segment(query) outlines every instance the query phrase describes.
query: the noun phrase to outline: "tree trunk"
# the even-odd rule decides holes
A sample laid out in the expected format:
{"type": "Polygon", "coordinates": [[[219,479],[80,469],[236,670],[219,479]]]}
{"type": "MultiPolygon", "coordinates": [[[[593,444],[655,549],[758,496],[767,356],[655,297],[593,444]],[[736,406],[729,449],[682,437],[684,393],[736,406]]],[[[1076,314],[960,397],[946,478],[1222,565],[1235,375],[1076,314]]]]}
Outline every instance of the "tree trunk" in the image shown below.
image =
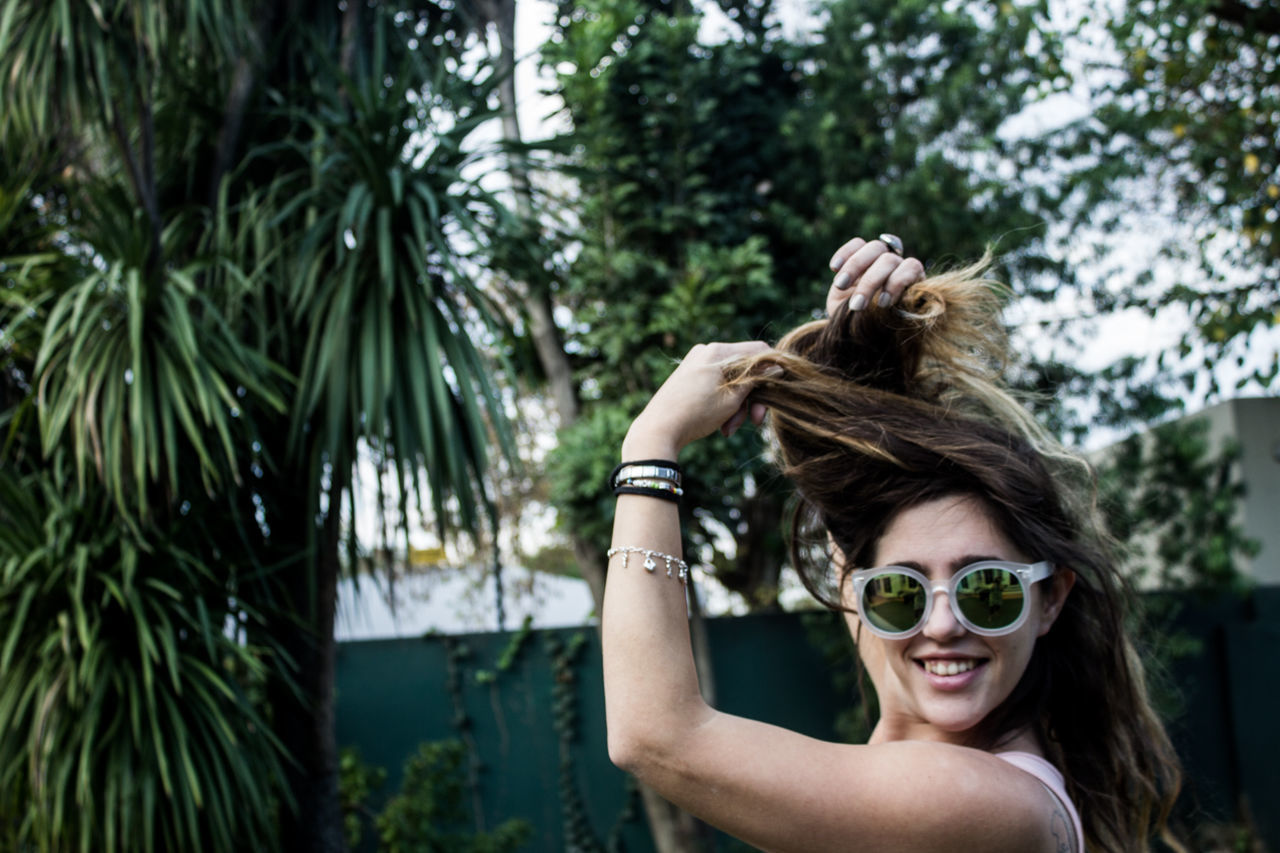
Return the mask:
{"type": "MultiPolygon", "coordinates": [[[[295,853],[346,853],[344,826],[338,788],[338,760],[334,719],[335,640],[334,633],[341,536],[339,507],[350,481],[349,472],[335,472],[330,491],[330,509],[321,528],[316,530],[318,475],[302,451],[278,472],[279,481],[299,484],[298,495],[263,506],[271,532],[260,540],[265,565],[278,567],[266,580],[265,602],[277,602],[276,615],[266,627],[272,645],[285,656],[279,668],[289,674],[268,679],[266,689],[270,723],[285,752],[284,794],[293,801],[279,804],[280,850],[295,853]]],[[[216,209],[222,180],[236,161],[243,123],[269,51],[267,47],[279,20],[293,20],[303,12],[297,0],[277,0],[259,5],[243,53],[236,59],[208,179],[208,205],[216,209]]],[[[283,460],[291,458],[286,442],[290,424],[282,416],[262,434],[271,437],[268,458],[283,460]]],[[[342,64],[349,73],[359,4],[352,3],[344,16],[342,64]]]]}
{"type": "Polygon", "coordinates": [[[550,293],[544,292],[527,292],[522,300],[528,323],[528,330],[547,380],[561,427],[567,426],[577,421],[580,411],[571,366],[563,348],[559,333],[553,319],[553,307],[550,293]]]}
{"type": "Polygon", "coordinates": [[[655,849],[659,853],[680,853],[684,851],[699,851],[707,849],[703,836],[705,828],[693,816],[673,805],[648,786],[640,784],[639,789],[643,806],[655,849]]]}
{"type": "MultiPolygon", "coordinates": [[[[294,800],[293,809],[282,807],[280,816],[281,850],[290,853],[343,853],[346,849],[338,788],[338,764],[334,717],[335,617],[339,560],[339,497],[347,486],[335,472],[330,509],[320,531],[313,527],[315,507],[303,500],[273,517],[271,538],[279,559],[286,560],[278,590],[286,609],[297,614],[300,622],[279,620],[270,626],[276,644],[293,661],[293,686],[276,677],[268,689],[273,729],[289,757],[286,766],[287,790],[294,800]],[[292,544],[293,554],[281,554],[292,544]]],[[[315,475],[303,464],[287,475],[305,483],[315,475]]]]}

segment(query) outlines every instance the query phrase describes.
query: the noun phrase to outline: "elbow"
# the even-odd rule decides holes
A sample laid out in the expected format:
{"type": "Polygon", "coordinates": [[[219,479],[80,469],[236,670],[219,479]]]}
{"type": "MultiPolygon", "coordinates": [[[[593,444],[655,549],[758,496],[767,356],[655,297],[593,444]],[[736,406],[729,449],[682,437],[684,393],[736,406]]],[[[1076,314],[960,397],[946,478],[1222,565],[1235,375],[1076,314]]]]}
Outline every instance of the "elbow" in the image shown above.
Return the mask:
{"type": "Polygon", "coordinates": [[[652,755],[655,748],[653,714],[662,717],[661,710],[639,701],[633,691],[611,689],[606,678],[605,701],[605,714],[607,749],[610,761],[621,770],[636,775],[646,757],[652,755]]]}
{"type": "Polygon", "coordinates": [[[654,756],[654,747],[635,726],[629,726],[609,721],[607,728],[607,744],[609,759],[618,768],[633,775],[638,775],[642,772],[645,756],[654,756]]]}
{"type": "Polygon", "coordinates": [[[661,721],[668,718],[659,715],[659,720],[651,720],[639,714],[607,714],[607,745],[610,761],[618,768],[643,780],[649,775],[650,771],[667,763],[676,746],[679,737],[677,724],[673,720],[671,725],[665,726],[661,721]]]}
{"type": "Polygon", "coordinates": [[[653,774],[683,765],[689,743],[706,717],[715,713],[707,706],[699,702],[697,709],[690,709],[687,713],[671,715],[658,715],[656,719],[643,715],[607,714],[607,747],[610,761],[616,766],[644,781],[653,774]]]}

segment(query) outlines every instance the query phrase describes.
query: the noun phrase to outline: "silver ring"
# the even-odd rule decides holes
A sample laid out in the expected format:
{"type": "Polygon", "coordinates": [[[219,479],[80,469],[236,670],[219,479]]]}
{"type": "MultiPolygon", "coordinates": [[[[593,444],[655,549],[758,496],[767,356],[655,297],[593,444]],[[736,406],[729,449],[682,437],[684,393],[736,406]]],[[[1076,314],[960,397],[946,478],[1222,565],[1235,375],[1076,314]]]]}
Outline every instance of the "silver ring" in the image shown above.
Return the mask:
{"type": "Polygon", "coordinates": [[[900,256],[904,256],[904,247],[901,239],[897,235],[886,233],[878,234],[878,239],[886,244],[892,251],[900,256]]]}

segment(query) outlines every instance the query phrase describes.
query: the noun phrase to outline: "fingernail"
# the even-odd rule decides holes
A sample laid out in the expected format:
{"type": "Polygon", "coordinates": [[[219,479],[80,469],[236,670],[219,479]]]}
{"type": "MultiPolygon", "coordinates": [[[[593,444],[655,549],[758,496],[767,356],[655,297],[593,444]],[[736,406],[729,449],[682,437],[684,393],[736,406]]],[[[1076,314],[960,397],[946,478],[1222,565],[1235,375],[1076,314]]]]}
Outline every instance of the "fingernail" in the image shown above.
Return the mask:
{"type": "Polygon", "coordinates": [[[849,304],[850,311],[856,312],[866,306],[866,297],[860,293],[854,295],[849,304]]]}
{"type": "Polygon", "coordinates": [[[850,277],[846,272],[841,272],[836,277],[833,282],[834,287],[839,290],[843,290],[848,288],[852,282],[850,277]]]}
{"type": "Polygon", "coordinates": [[[838,253],[833,255],[829,262],[829,267],[833,272],[838,270],[842,263],[841,255],[838,253]]]}
{"type": "Polygon", "coordinates": [[[879,306],[883,308],[889,306],[892,300],[891,295],[887,292],[882,292],[879,296],[877,301],[879,306]]]}

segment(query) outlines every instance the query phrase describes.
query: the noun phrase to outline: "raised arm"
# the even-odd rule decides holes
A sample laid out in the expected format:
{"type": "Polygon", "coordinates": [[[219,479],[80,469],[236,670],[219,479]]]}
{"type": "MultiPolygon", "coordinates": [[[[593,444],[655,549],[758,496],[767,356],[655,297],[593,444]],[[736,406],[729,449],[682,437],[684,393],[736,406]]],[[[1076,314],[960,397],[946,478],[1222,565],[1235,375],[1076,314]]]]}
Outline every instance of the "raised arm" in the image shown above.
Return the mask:
{"type": "MultiPolygon", "coordinates": [[[[666,560],[657,558],[661,570],[651,573],[644,568],[645,551],[682,558],[678,505],[655,497],[621,494],[618,499],[612,548],[627,549],[611,555],[603,618],[604,667],[610,756],[628,770],[671,745],[670,736],[709,718],[711,710],[701,699],[692,656],[686,617],[685,588],[678,577],[666,577],[666,560]]],[[[730,432],[750,415],[745,388],[729,394],[721,390],[721,366],[737,358],[765,352],[770,348],[762,342],[695,346],[633,424],[622,446],[622,461],[653,460],[677,461],[680,451],[691,442],[720,429],[730,432]]],[[[763,413],[757,410],[755,420],[758,424],[763,413]]]]}

